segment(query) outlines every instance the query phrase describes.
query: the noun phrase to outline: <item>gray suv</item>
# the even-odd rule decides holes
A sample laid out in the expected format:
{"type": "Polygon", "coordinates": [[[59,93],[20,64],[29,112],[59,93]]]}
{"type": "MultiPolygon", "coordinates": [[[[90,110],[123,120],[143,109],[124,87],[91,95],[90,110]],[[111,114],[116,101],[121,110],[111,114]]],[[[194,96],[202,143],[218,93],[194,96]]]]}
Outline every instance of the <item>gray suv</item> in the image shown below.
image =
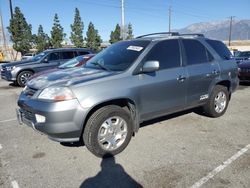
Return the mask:
{"type": "Polygon", "coordinates": [[[95,53],[93,51],[89,49],[79,48],[59,48],[57,49],[50,49],[43,52],[29,59],[25,60],[8,63],[2,66],[1,71],[1,78],[7,81],[14,82],[14,83],[20,85],[18,86],[24,87],[26,83],[30,76],[31,76],[35,73],[49,69],[54,68],[60,65],[68,60],[73,58],[77,56],[95,53]]]}
{"type": "Polygon", "coordinates": [[[43,75],[29,81],[19,97],[17,114],[20,122],[25,124],[42,133],[46,134],[50,139],[61,142],[70,142],[83,141],[88,149],[97,156],[114,155],[120,153],[128,144],[131,138],[138,130],[141,122],[179,111],[196,107],[202,107],[205,114],[211,117],[218,117],[224,114],[228,106],[231,95],[236,89],[238,85],[238,70],[235,60],[231,58],[231,54],[225,45],[220,41],[208,39],[199,34],[189,35],[181,35],[177,33],[159,33],[139,37],[135,39],[115,43],[95,56],[85,64],[83,68],[60,70],[51,74],[43,75]]]}

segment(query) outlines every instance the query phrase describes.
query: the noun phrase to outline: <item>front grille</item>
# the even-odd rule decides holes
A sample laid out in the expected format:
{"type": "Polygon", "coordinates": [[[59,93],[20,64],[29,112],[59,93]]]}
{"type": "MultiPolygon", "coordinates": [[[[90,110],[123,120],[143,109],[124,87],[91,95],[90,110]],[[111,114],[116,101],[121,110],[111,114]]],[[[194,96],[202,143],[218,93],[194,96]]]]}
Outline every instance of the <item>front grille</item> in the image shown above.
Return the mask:
{"type": "Polygon", "coordinates": [[[248,73],[250,73],[250,68],[241,68],[241,72],[248,73]]]}
{"type": "Polygon", "coordinates": [[[32,121],[36,120],[35,119],[35,115],[33,113],[26,110],[22,109],[22,116],[26,119],[32,121]]]}
{"type": "Polygon", "coordinates": [[[37,91],[37,89],[31,88],[27,86],[25,90],[24,89],[24,94],[29,97],[32,97],[37,91]]]}
{"type": "Polygon", "coordinates": [[[6,68],[1,68],[1,75],[5,76],[6,74],[6,68]]]}

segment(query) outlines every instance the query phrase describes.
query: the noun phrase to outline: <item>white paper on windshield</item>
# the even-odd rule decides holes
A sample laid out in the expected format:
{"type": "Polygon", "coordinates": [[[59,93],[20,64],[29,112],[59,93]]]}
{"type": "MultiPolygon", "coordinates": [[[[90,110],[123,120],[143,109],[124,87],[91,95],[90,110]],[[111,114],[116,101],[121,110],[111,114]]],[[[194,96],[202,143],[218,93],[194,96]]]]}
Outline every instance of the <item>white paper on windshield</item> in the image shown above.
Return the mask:
{"type": "Polygon", "coordinates": [[[143,49],[143,47],[137,46],[130,46],[126,49],[129,50],[131,50],[139,52],[143,49]]]}

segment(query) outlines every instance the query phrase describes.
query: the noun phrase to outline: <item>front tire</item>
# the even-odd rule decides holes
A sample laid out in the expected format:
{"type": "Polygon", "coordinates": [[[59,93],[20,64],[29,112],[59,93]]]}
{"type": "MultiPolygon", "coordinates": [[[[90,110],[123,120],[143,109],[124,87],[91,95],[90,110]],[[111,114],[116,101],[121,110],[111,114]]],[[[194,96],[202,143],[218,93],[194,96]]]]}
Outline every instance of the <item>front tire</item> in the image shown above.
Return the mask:
{"type": "Polygon", "coordinates": [[[214,117],[214,118],[222,116],[225,113],[228,106],[229,100],[229,94],[228,89],[224,86],[220,85],[216,85],[213,90],[209,100],[207,103],[203,108],[206,115],[210,117],[214,117]]]}
{"type": "Polygon", "coordinates": [[[17,77],[17,82],[19,86],[24,87],[26,84],[28,80],[33,74],[33,72],[29,71],[23,71],[19,73],[17,77]]]}
{"type": "Polygon", "coordinates": [[[116,155],[124,150],[130,141],[132,136],[132,120],[130,114],[125,110],[118,106],[113,105],[109,105],[99,109],[91,115],[85,127],[83,135],[83,139],[85,144],[89,151],[90,151],[95,155],[99,157],[110,156],[116,155]]]}

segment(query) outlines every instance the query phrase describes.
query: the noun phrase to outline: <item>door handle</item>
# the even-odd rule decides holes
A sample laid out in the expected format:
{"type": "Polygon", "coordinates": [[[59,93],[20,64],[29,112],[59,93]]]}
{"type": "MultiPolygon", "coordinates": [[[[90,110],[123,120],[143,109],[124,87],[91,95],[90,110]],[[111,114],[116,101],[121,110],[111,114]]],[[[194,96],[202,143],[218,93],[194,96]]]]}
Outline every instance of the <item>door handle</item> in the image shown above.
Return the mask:
{"type": "Polygon", "coordinates": [[[186,79],[186,77],[181,75],[177,78],[177,81],[182,82],[184,82],[186,79]]]}
{"type": "Polygon", "coordinates": [[[212,74],[217,75],[221,72],[217,70],[213,70],[212,73],[212,74]]]}
{"type": "Polygon", "coordinates": [[[208,73],[207,72],[206,77],[211,77],[211,76],[220,74],[220,71],[216,70],[214,70],[210,73],[208,73]]]}

